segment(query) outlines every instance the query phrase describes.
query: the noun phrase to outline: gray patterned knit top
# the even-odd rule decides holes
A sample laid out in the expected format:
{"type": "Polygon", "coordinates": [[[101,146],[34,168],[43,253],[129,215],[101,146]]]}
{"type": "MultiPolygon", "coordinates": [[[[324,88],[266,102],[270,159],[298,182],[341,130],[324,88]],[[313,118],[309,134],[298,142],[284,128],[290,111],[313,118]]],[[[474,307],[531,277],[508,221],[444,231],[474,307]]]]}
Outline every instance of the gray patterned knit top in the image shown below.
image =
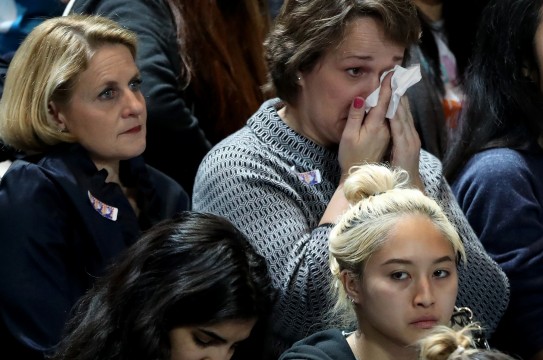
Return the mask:
{"type": "MultiPolygon", "coordinates": [[[[295,132],[282,121],[276,111],[282,106],[278,98],[264,103],[243,128],[216,145],[203,160],[196,177],[193,198],[193,210],[211,212],[227,217],[241,230],[268,261],[273,281],[280,293],[273,317],[273,329],[276,342],[288,346],[294,341],[326,327],[323,318],[332,303],[329,295],[328,236],[332,226],[318,226],[319,222],[339,182],[340,170],[336,151],[324,148],[295,132]],[[301,180],[298,174],[319,170],[322,179],[315,184],[301,180]]],[[[457,229],[465,245],[468,263],[459,269],[459,293],[457,301],[458,306],[469,306],[477,319],[492,333],[507,305],[509,296],[509,285],[506,277],[499,267],[485,252],[454,198],[448,185],[442,176],[441,162],[428,152],[421,151],[420,172],[427,194],[439,202],[457,229]]]]}

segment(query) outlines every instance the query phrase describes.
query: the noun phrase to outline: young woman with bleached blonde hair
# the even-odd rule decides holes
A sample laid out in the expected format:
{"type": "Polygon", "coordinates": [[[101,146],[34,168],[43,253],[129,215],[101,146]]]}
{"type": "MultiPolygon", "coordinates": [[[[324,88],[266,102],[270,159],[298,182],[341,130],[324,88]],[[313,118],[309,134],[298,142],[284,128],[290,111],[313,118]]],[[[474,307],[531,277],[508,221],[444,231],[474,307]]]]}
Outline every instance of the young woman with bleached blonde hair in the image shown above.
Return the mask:
{"type": "Polygon", "coordinates": [[[330,317],[339,328],[325,330],[312,335],[297,343],[282,356],[280,360],[299,359],[351,359],[366,360],[417,359],[417,348],[412,346],[434,326],[448,324],[452,317],[458,290],[457,264],[466,257],[464,247],[456,231],[437,202],[410,185],[408,171],[377,164],[354,166],[345,182],[343,191],[351,206],[341,217],[331,232],[329,240],[330,268],[333,278],[332,289],[337,301],[330,317]],[[341,329],[353,329],[357,331],[346,332],[341,329]]]}

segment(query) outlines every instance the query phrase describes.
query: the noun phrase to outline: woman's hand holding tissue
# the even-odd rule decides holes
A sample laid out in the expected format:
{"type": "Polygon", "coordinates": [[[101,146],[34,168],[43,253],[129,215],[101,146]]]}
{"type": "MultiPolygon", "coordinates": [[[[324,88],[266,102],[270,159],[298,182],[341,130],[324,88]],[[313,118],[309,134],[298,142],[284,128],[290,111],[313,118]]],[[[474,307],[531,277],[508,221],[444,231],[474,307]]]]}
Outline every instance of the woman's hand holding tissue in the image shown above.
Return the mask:
{"type": "Polygon", "coordinates": [[[421,144],[409,107],[408,99],[403,96],[406,90],[421,79],[420,69],[418,65],[406,69],[398,65],[381,75],[379,87],[362,102],[362,98],[357,98],[353,101],[339,147],[339,159],[342,170],[342,180],[347,174],[351,166],[366,163],[388,161],[394,166],[400,166],[409,172],[412,183],[421,190],[425,190],[419,175],[419,160],[421,144]]]}
{"type": "Polygon", "coordinates": [[[345,128],[343,132],[339,147],[338,159],[342,170],[342,175],[340,183],[346,178],[349,170],[353,165],[359,165],[364,163],[379,162],[383,160],[388,150],[391,137],[388,121],[385,116],[387,111],[392,93],[390,82],[392,77],[392,74],[383,78],[381,94],[371,112],[367,113],[364,99],[360,97],[355,98],[351,105],[345,128]]]}

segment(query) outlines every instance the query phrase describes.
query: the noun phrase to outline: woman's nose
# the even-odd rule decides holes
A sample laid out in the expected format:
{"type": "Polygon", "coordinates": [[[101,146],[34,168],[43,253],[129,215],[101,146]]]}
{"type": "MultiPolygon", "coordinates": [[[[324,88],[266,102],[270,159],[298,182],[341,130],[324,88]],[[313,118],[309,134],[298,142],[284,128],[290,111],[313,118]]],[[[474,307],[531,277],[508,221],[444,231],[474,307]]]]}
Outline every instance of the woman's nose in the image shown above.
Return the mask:
{"type": "Polygon", "coordinates": [[[140,92],[127,91],[124,96],[125,100],[123,112],[123,116],[126,117],[134,116],[138,116],[144,113],[146,105],[145,100],[143,96],[140,92]]]}
{"type": "Polygon", "coordinates": [[[434,293],[431,282],[427,279],[422,279],[417,282],[416,288],[416,292],[414,300],[415,305],[417,306],[428,307],[435,303],[434,293]]]}

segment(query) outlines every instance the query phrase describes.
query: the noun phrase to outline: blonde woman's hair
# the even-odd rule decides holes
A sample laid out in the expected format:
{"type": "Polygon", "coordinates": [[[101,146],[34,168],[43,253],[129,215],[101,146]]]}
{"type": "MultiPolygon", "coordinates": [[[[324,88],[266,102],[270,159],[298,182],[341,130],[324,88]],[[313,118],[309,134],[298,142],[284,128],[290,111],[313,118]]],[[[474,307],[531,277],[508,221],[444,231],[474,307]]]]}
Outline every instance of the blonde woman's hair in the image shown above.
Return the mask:
{"type": "Polygon", "coordinates": [[[349,176],[344,185],[344,193],[351,206],[342,216],[337,225],[332,229],[329,239],[329,263],[332,276],[331,290],[336,302],[330,319],[340,319],[333,322],[340,322],[335,326],[354,326],[356,318],[352,304],[349,300],[340,279],[340,273],[344,270],[348,270],[357,276],[361,276],[366,262],[387,240],[389,233],[401,218],[407,215],[422,215],[428,218],[451,244],[456,256],[456,260],[465,259],[465,250],[457,232],[437,202],[423,194],[420,190],[410,187],[408,171],[398,168],[392,168],[382,164],[368,164],[359,166],[351,167],[349,176]]]}
{"type": "Polygon", "coordinates": [[[134,33],[122,27],[115,22],[104,17],[85,15],[70,15],[63,17],[57,17],[46,20],[36,27],[25,39],[15,54],[8,68],[3,96],[0,102],[0,138],[5,144],[28,153],[42,152],[61,142],[74,142],[75,138],[68,133],[59,132],[48,110],[49,101],[64,104],[70,101],[74,87],[81,73],[88,68],[89,61],[97,49],[106,44],[118,44],[125,45],[135,59],[137,39],[134,33]]]}
{"type": "Polygon", "coordinates": [[[504,353],[494,350],[476,348],[473,341],[472,333],[479,328],[478,324],[471,324],[458,330],[455,330],[447,326],[441,325],[434,327],[427,336],[418,341],[420,352],[419,360],[510,360],[514,360],[514,358],[504,353]]]}

